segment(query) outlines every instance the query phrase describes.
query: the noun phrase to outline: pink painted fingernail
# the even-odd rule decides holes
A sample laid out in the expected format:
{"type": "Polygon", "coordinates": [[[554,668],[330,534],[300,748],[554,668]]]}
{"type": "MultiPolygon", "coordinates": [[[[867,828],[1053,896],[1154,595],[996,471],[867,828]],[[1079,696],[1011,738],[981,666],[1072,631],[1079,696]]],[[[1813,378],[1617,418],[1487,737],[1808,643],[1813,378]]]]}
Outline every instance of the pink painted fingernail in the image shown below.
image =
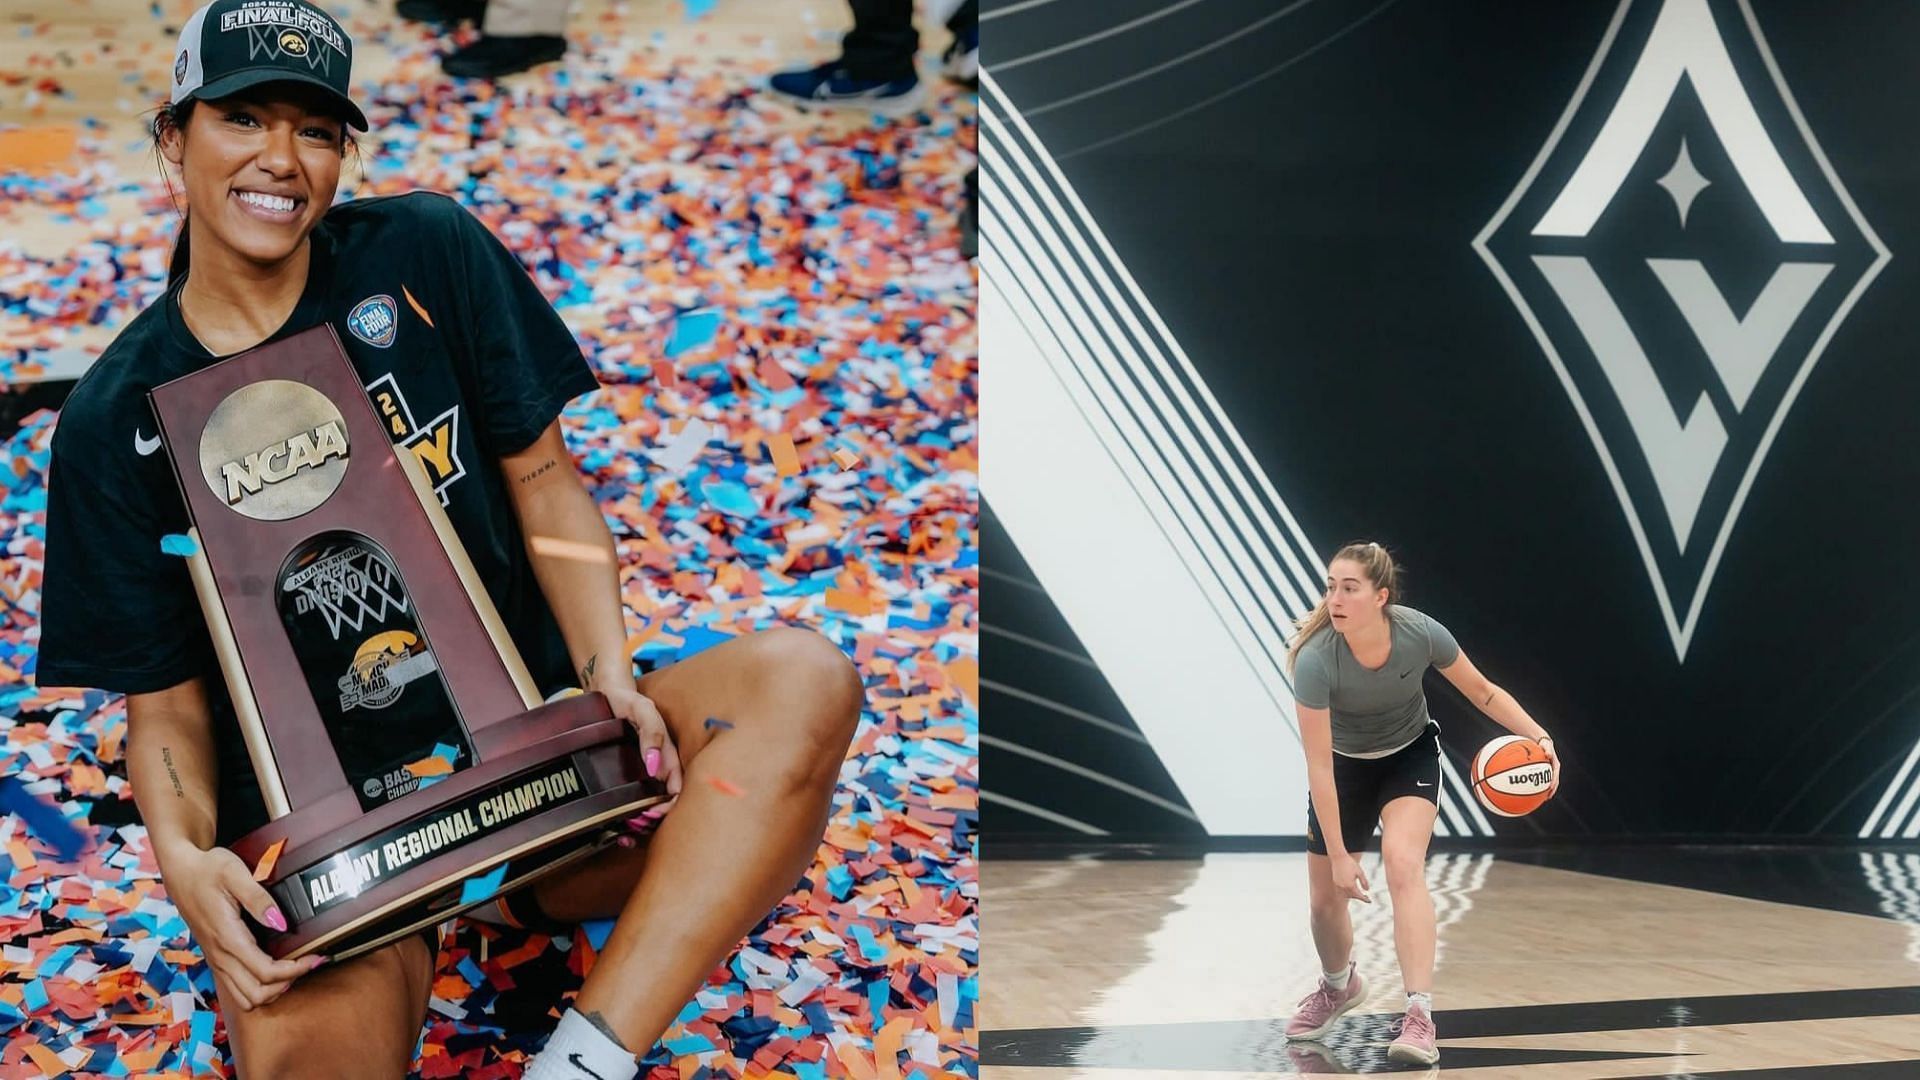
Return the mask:
{"type": "Polygon", "coordinates": [[[661,759],[661,751],[651,748],[645,751],[643,758],[647,774],[651,778],[657,778],[661,759]]]}
{"type": "Polygon", "coordinates": [[[628,826],[634,829],[642,829],[651,824],[650,820],[644,813],[631,818],[627,819],[628,826]]]}
{"type": "Polygon", "coordinates": [[[631,848],[635,846],[635,838],[631,835],[622,835],[616,839],[616,845],[623,848],[631,848]]]}
{"type": "Polygon", "coordinates": [[[283,932],[287,931],[287,924],[281,911],[276,907],[270,907],[263,920],[268,926],[277,931],[283,932]]]}
{"type": "Polygon", "coordinates": [[[324,955],[315,955],[312,960],[309,970],[315,970],[329,962],[330,958],[324,955]]]}

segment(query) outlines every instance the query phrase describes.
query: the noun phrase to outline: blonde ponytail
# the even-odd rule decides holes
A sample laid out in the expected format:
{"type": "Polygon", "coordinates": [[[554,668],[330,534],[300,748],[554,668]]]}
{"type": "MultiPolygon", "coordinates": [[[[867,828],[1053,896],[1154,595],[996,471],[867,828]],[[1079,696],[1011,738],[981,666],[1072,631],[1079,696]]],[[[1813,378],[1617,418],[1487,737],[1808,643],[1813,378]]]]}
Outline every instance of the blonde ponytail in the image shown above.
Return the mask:
{"type": "Polygon", "coordinates": [[[1331,621],[1324,595],[1309,614],[1295,623],[1296,633],[1287,653],[1287,672],[1292,675],[1299,654],[1308,640],[1329,626],[1331,621]]]}

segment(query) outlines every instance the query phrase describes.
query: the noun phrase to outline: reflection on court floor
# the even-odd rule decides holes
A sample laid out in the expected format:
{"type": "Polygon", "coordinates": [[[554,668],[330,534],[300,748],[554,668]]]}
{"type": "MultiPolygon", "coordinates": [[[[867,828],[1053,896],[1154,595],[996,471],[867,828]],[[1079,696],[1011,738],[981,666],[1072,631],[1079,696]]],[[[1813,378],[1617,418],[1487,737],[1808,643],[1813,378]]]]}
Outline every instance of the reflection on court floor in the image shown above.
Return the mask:
{"type": "MultiPolygon", "coordinates": [[[[1444,1074],[1474,1079],[1833,1076],[1849,1080],[1920,1076],[1920,854],[1824,851],[1754,854],[1727,850],[1506,857],[1482,852],[1435,854],[1427,866],[1439,929],[1435,993],[1444,1074]]],[[[1424,1072],[1388,1062],[1385,1055],[1403,1000],[1393,946],[1391,897],[1380,886],[1373,906],[1354,904],[1355,958],[1372,985],[1368,1000],[1320,1043],[1287,1043],[1284,1021],[1319,970],[1307,929],[1304,854],[1216,854],[1197,859],[990,861],[982,875],[995,912],[982,994],[984,1075],[1001,1080],[1114,1077],[1424,1072]]],[[[1373,881],[1385,882],[1375,854],[1364,863],[1373,881]]]]}

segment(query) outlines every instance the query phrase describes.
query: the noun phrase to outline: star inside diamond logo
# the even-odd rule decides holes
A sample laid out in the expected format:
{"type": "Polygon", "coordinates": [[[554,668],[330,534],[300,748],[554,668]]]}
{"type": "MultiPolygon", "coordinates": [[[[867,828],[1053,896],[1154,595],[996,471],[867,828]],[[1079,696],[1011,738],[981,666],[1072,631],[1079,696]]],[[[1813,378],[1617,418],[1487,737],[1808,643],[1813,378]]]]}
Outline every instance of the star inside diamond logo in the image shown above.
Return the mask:
{"type": "Polygon", "coordinates": [[[1787,86],[1749,4],[1706,0],[1623,0],[1547,142],[1473,245],[1498,279],[1559,378],[1618,498],[1679,660],[1684,661],[1718,563],[1783,422],[1835,333],[1890,257],[1836,174],[1787,86]]]}

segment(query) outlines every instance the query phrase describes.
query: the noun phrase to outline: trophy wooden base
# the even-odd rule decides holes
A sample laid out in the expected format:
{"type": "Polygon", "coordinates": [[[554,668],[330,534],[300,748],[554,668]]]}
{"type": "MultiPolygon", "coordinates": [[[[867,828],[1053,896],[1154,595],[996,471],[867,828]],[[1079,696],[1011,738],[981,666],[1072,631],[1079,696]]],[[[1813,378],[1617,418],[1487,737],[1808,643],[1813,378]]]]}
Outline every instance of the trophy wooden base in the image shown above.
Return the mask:
{"type": "Polygon", "coordinates": [[[617,837],[619,821],[669,797],[662,781],[647,777],[632,727],[612,713],[603,694],[576,694],[475,731],[476,764],[365,813],[347,791],[338,799],[293,811],[238,839],[231,847],[252,865],[276,842],[287,842],[265,884],[289,922],[287,932],[261,931],[262,947],[280,960],[316,953],[343,960],[417,932],[600,849],[617,837]],[[464,883],[504,864],[508,870],[497,888],[469,897],[464,883]]]}

